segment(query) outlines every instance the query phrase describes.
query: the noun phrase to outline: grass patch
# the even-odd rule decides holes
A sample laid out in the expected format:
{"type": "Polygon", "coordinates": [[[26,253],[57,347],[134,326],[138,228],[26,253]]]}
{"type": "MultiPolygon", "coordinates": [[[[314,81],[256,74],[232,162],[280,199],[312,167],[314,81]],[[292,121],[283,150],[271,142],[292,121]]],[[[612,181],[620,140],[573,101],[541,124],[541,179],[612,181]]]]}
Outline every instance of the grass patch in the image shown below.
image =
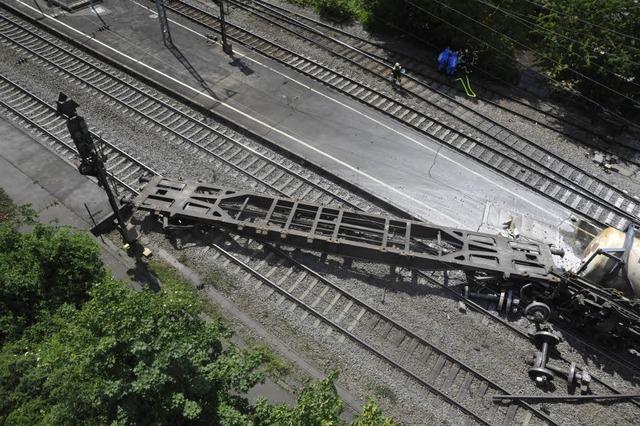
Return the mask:
{"type": "Polygon", "coordinates": [[[373,392],[374,390],[374,395],[378,397],[379,398],[383,398],[387,399],[390,403],[395,404],[396,404],[397,401],[397,397],[394,391],[389,387],[388,386],[382,385],[383,386],[378,386],[374,387],[373,392]]]}
{"type": "Polygon", "coordinates": [[[208,272],[204,277],[203,282],[205,286],[210,286],[217,289],[221,291],[226,291],[235,290],[237,287],[235,281],[225,274],[220,270],[214,270],[208,272]]]}
{"type": "Polygon", "coordinates": [[[148,264],[149,270],[158,277],[166,288],[170,291],[177,292],[181,292],[183,297],[187,298],[189,302],[208,315],[214,320],[218,320],[222,318],[218,311],[210,304],[201,299],[192,283],[183,277],[174,267],[162,262],[152,260],[148,264]]]}
{"type": "Polygon", "coordinates": [[[281,380],[290,373],[290,366],[281,358],[276,355],[267,347],[263,345],[254,345],[251,350],[254,352],[259,354],[266,360],[263,366],[264,372],[276,381],[281,380]]]}

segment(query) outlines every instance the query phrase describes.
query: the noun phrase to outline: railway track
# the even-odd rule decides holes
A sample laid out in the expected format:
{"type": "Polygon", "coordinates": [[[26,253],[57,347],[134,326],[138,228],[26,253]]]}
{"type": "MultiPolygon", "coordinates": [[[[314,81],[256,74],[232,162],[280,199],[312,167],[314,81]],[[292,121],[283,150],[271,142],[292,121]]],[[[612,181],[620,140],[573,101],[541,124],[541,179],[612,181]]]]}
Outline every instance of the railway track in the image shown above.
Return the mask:
{"type": "MultiPolygon", "coordinates": [[[[210,244],[240,269],[249,272],[257,283],[253,287],[267,286],[279,305],[286,299],[315,319],[324,323],[342,335],[341,339],[349,338],[441,398],[444,404],[449,404],[452,418],[470,418],[481,424],[489,425],[501,418],[509,424],[529,422],[532,416],[543,421],[534,424],[554,424],[545,414],[526,404],[512,403],[506,406],[491,403],[492,395],[508,393],[507,391],[479,373],[343,290],[326,278],[274,247],[252,242],[238,242],[239,237],[222,234],[210,244]],[[233,253],[226,248],[234,241],[244,248],[241,253],[233,253]],[[484,404],[490,404],[495,408],[487,415],[480,407],[484,404]],[[395,351],[382,349],[388,341],[395,342],[395,351]],[[267,250],[271,252],[265,257],[256,254],[256,250],[267,250]],[[276,253],[275,267],[268,261],[276,253]],[[414,360],[399,355],[407,352],[414,360]]],[[[66,142],[69,138],[64,119],[56,116],[56,109],[27,90],[1,76],[0,83],[1,106],[22,126],[45,137],[53,150],[71,164],[77,153],[72,143],[66,142]]],[[[134,180],[157,174],[153,169],[118,148],[111,142],[99,138],[107,148],[104,152],[108,159],[105,163],[110,175],[119,184],[121,193],[138,194],[134,180]]],[[[98,135],[92,131],[93,138],[99,139],[98,135]]]]}
{"type": "Polygon", "coordinates": [[[337,284],[298,261],[291,255],[271,245],[221,233],[214,237],[209,237],[208,241],[225,259],[240,259],[243,265],[238,265],[247,275],[247,285],[251,292],[258,291],[263,301],[299,316],[309,328],[325,327],[323,334],[335,333],[335,339],[339,344],[349,339],[394,368],[394,374],[403,374],[432,394],[439,409],[448,413],[448,417],[453,424],[483,424],[487,425],[504,424],[556,424],[551,418],[541,411],[526,403],[505,405],[489,404],[493,395],[507,391],[492,380],[378,310],[343,289],[337,284]]]}
{"type": "MultiPolygon", "coordinates": [[[[272,246],[249,241],[238,241],[241,237],[230,237],[221,233],[211,244],[222,255],[234,263],[236,267],[250,273],[256,283],[254,289],[264,286],[273,303],[280,305],[287,299],[291,304],[291,309],[303,310],[303,319],[310,315],[311,327],[318,327],[320,321],[341,335],[336,338],[342,343],[346,337],[359,345],[440,398],[440,403],[451,418],[460,421],[469,418],[481,424],[555,424],[542,412],[529,405],[515,402],[505,405],[491,404],[493,394],[509,394],[505,389],[384,314],[368,305],[284,252],[272,246]],[[242,248],[239,254],[226,248],[235,242],[234,246],[242,248]],[[489,405],[493,408],[488,411],[481,408],[489,405]]],[[[30,130],[36,130],[47,138],[55,151],[69,161],[76,153],[71,144],[65,141],[68,137],[64,119],[57,117],[55,108],[2,76],[0,87],[4,108],[30,130]]],[[[109,158],[106,164],[110,173],[122,186],[124,192],[137,193],[133,183],[122,185],[125,179],[156,174],[153,169],[119,149],[113,143],[100,139],[108,147],[105,153],[109,158]]],[[[432,280],[423,275],[424,280],[432,280]]]]}
{"type": "Polygon", "coordinates": [[[154,131],[192,155],[211,161],[218,173],[235,178],[237,185],[290,197],[295,196],[319,203],[338,204],[368,210],[372,205],[356,199],[353,195],[291,161],[223,127],[209,125],[198,115],[168,98],[152,93],[141,84],[125,76],[119,77],[97,61],[77,52],[72,52],[61,46],[53,37],[37,31],[33,31],[12,21],[3,11],[0,15],[0,39],[6,44],[20,50],[32,60],[38,60],[51,69],[73,79],[83,88],[95,92],[101,101],[112,108],[121,108],[154,131]]]}
{"type": "MultiPolygon", "coordinates": [[[[369,321],[358,322],[350,331],[341,335],[367,348],[373,348],[372,353],[394,366],[400,372],[442,398],[439,404],[443,405],[453,418],[464,420],[468,417],[481,424],[511,423],[554,424],[542,411],[529,409],[527,405],[512,403],[504,407],[491,403],[492,409],[488,411],[483,408],[491,399],[491,395],[506,392],[493,383],[409,330],[404,329],[388,317],[372,308],[359,315],[366,305],[353,298],[350,302],[346,291],[339,294],[339,289],[318,277],[310,281],[318,280],[306,293],[295,293],[296,287],[288,295],[278,290],[265,280],[259,285],[271,288],[279,294],[278,299],[301,300],[299,307],[339,332],[339,325],[352,315],[351,307],[355,306],[361,309],[355,316],[369,321]],[[301,303],[312,294],[316,296],[311,303],[301,303]],[[467,400],[468,405],[460,405],[456,398],[467,400]],[[339,321],[341,311],[345,313],[339,321]]],[[[113,105],[119,105],[153,125],[155,129],[164,132],[177,143],[198,154],[209,156],[207,148],[189,144],[190,138],[173,128],[192,130],[202,120],[192,116],[188,119],[192,113],[184,111],[168,113],[155,105],[148,108],[157,115],[148,112],[143,90],[134,81],[128,89],[116,90],[118,97],[95,85],[88,85],[92,90],[96,90],[113,105]],[[133,101],[135,108],[128,106],[133,101]]],[[[13,115],[21,120],[28,121],[27,113],[33,111],[35,116],[41,132],[52,135],[57,139],[66,131],[63,120],[58,120],[57,126],[52,113],[53,109],[40,100],[26,100],[24,96],[18,94],[19,90],[3,79],[0,89],[3,99],[15,104],[9,108],[9,102],[2,105],[12,110],[13,115]],[[53,123],[55,132],[45,129],[49,123],[53,123]]],[[[299,179],[304,183],[278,187],[272,183],[268,184],[255,177],[255,171],[249,166],[243,168],[239,164],[254,164],[258,160],[240,155],[241,161],[235,163],[228,161],[226,166],[240,174],[242,169],[247,176],[244,184],[250,186],[260,185],[261,189],[289,196],[310,196],[314,202],[340,203],[354,206],[358,203],[334,195],[337,190],[334,186],[329,190],[331,197],[326,194],[313,198],[314,194],[304,179],[299,179]]],[[[125,163],[135,163],[135,159],[120,154],[110,143],[107,167],[115,178],[122,182],[122,190],[136,191],[129,182],[135,177],[125,163]]],[[[296,283],[289,280],[289,276],[311,275],[313,271],[297,266],[300,270],[277,270],[266,262],[251,265],[245,252],[247,262],[237,263],[238,267],[255,269],[258,273],[263,267],[269,270],[259,275],[285,277],[274,283],[284,288],[290,288],[296,283]]],[[[76,78],[81,72],[94,77],[94,72],[79,67],[77,74],[71,74],[56,65],[56,69],[76,78]]],[[[33,52],[42,60],[53,66],[51,58],[45,60],[46,54],[33,52]]],[[[288,170],[297,166],[285,163],[279,170],[288,170]]],[[[200,141],[211,139],[214,132],[202,137],[200,141]]],[[[278,262],[292,262],[291,258],[282,258],[278,262]]],[[[146,167],[138,162],[138,173],[146,167]]],[[[153,170],[147,167],[144,173],[155,174],[153,170]]],[[[4,23],[0,22],[0,32],[4,33],[4,23]]],[[[307,284],[306,280],[301,278],[295,282],[307,284]]],[[[205,131],[214,128],[205,124],[205,131]]],[[[102,81],[104,75],[95,78],[102,81]]],[[[251,144],[247,141],[243,141],[247,147],[251,144]]],[[[360,208],[369,208],[363,203],[360,208]]],[[[166,100],[155,100],[160,104],[166,100]]],[[[70,151],[63,155],[70,157],[70,151]]]]}
{"type": "MultiPolygon", "coordinates": [[[[316,272],[298,263],[261,274],[257,264],[270,266],[249,248],[243,253],[231,255],[224,247],[225,242],[219,239],[211,245],[231,260],[240,268],[251,272],[261,285],[268,285],[282,297],[288,299],[373,353],[442,398],[458,416],[468,416],[483,424],[490,425],[492,420],[503,417],[510,423],[530,418],[529,405],[513,403],[501,412],[497,404],[489,417],[476,407],[489,401],[493,395],[506,393],[505,389],[500,387],[431,344],[348,294],[316,272]],[[399,350],[405,350],[424,363],[421,375],[413,372],[360,337],[372,331],[381,341],[393,334],[399,350]],[[406,338],[410,351],[401,348],[401,344],[406,338]],[[273,281],[274,272],[286,278],[273,281]],[[305,301],[312,294],[317,294],[313,300],[305,301]],[[341,324],[348,321],[352,324],[344,328],[341,324]],[[329,318],[337,314],[334,320],[329,318]],[[446,395],[452,393],[455,397],[446,395]]],[[[29,128],[38,130],[41,135],[46,135],[55,151],[69,162],[77,153],[72,145],[64,140],[69,138],[64,119],[56,116],[55,108],[2,76],[0,83],[0,93],[3,99],[2,106],[29,128]]],[[[120,150],[112,143],[102,140],[109,147],[105,152],[109,159],[106,163],[107,169],[123,188],[134,194],[138,192],[133,183],[123,184],[126,179],[157,174],[154,170],[120,150]]],[[[534,409],[533,414],[545,418],[545,414],[534,409]]],[[[291,258],[280,254],[291,262],[291,258]]]]}
{"type": "MultiPolygon", "coordinates": [[[[64,119],[56,116],[56,109],[47,102],[30,93],[24,88],[0,75],[0,106],[4,107],[8,114],[16,123],[29,130],[37,133],[49,142],[49,148],[54,151],[71,165],[78,154],[76,147],[68,141],[69,135],[64,119]]],[[[127,192],[137,194],[141,178],[158,174],[152,168],[137,160],[115,145],[94,132],[90,132],[93,138],[100,141],[105,149],[101,152],[106,159],[105,164],[107,173],[112,180],[116,194],[127,192]]]]}
{"type": "MultiPolygon", "coordinates": [[[[246,2],[234,0],[229,3],[243,12],[265,14],[277,21],[292,20],[308,26],[321,34],[326,34],[325,38],[334,39],[343,47],[332,46],[339,49],[343,55],[357,61],[369,58],[365,65],[377,65],[379,74],[388,73],[389,64],[399,62],[412,71],[403,78],[410,81],[421,91],[426,86],[452,100],[457,104],[465,104],[457,99],[461,86],[457,80],[438,72],[434,66],[430,66],[424,61],[418,60],[416,55],[411,56],[393,49],[393,44],[381,45],[349,33],[333,26],[309,17],[261,0],[246,2]]],[[[504,112],[509,116],[532,123],[537,126],[543,126],[575,142],[587,145],[602,152],[617,156],[634,165],[640,166],[640,151],[621,140],[616,140],[616,152],[606,147],[610,135],[596,131],[592,123],[558,110],[557,106],[544,103],[538,98],[533,99],[521,89],[506,82],[502,82],[519,96],[515,96],[503,88],[486,81],[478,81],[474,80],[473,85],[482,92],[482,99],[474,99],[475,104],[486,104],[504,112]],[[605,143],[595,143],[595,139],[605,143]],[[507,103],[501,101],[508,98],[507,103]]]]}
{"type": "MultiPolygon", "coordinates": [[[[301,54],[296,53],[247,30],[227,23],[227,37],[326,85],[392,117],[454,149],[479,161],[488,167],[563,205],[568,209],[600,225],[624,229],[630,223],[638,223],[640,219],[640,201],[632,196],[596,177],[588,175],[568,161],[513,133],[504,127],[455,102],[450,98],[434,91],[427,85],[408,90],[424,93],[419,99],[430,105],[430,110],[412,108],[399,99],[388,96],[366,84],[354,80],[301,54]],[[429,111],[437,110],[437,114],[429,111]]],[[[180,1],[174,1],[165,5],[167,9],[210,30],[219,32],[219,25],[217,17],[199,8],[180,1]]],[[[381,84],[388,85],[388,66],[367,58],[356,60],[343,54],[342,58],[355,66],[364,66],[380,78],[381,84]]],[[[297,37],[305,37],[313,44],[328,43],[326,37],[314,31],[308,31],[304,25],[289,30],[295,32],[297,37]]],[[[345,44],[334,42],[335,47],[330,47],[338,57],[345,44]]]]}

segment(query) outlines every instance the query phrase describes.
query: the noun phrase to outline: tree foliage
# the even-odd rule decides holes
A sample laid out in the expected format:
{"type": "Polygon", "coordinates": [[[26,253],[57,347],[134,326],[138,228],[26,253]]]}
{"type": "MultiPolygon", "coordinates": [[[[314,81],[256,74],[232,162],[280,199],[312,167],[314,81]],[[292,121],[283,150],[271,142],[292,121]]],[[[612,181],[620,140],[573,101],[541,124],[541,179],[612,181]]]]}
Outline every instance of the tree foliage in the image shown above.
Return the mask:
{"type": "Polygon", "coordinates": [[[539,58],[550,76],[556,80],[580,89],[590,98],[607,103],[608,99],[618,103],[623,101],[625,96],[630,97],[640,92],[637,79],[640,72],[640,4],[634,0],[539,0],[540,7],[533,13],[536,25],[532,31],[540,37],[538,45],[539,58]]]}
{"type": "Polygon", "coordinates": [[[316,11],[321,17],[339,21],[343,21],[350,20],[355,16],[354,9],[352,5],[352,0],[316,0],[314,6],[316,11]]]}
{"type": "MultiPolygon", "coordinates": [[[[448,46],[453,50],[470,50],[477,59],[476,66],[491,70],[492,74],[504,79],[515,79],[515,40],[522,38],[521,29],[515,25],[499,10],[514,7],[518,0],[435,0],[408,0],[399,2],[394,0],[358,0],[358,4],[360,20],[367,29],[379,31],[388,31],[404,36],[429,49],[439,51],[448,46]]],[[[425,60],[436,62],[436,57],[425,60]]]]}
{"type": "Polygon", "coordinates": [[[5,338],[19,336],[26,327],[32,324],[45,312],[51,312],[65,303],[78,305],[87,300],[87,290],[92,283],[102,280],[105,276],[103,267],[99,257],[100,251],[88,236],[78,233],[73,233],[63,228],[36,225],[31,233],[22,233],[18,231],[16,222],[6,221],[0,223],[0,300],[0,344],[5,338]]]}
{"type": "Polygon", "coordinates": [[[265,357],[264,352],[241,351],[227,343],[231,333],[221,322],[207,322],[200,319],[201,305],[191,292],[169,284],[159,294],[149,291],[135,292],[108,277],[99,258],[100,249],[88,236],[61,228],[38,225],[29,233],[20,233],[16,222],[6,221],[0,224],[0,242],[4,249],[0,256],[0,322],[3,336],[0,360],[0,423],[15,424],[175,424],[200,424],[223,423],[221,419],[248,419],[250,408],[244,399],[232,395],[245,393],[264,378],[259,367],[265,357]]]}
{"type": "Polygon", "coordinates": [[[364,405],[362,414],[360,415],[356,421],[352,423],[352,426],[396,426],[397,424],[394,420],[384,415],[381,408],[374,400],[370,398],[364,405]]]}
{"type": "Polygon", "coordinates": [[[146,291],[135,293],[118,282],[106,279],[89,290],[90,300],[79,309],[65,305],[48,319],[30,328],[21,339],[5,346],[1,352],[0,383],[4,393],[0,399],[6,402],[0,411],[9,413],[6,422],[20,424],[101,424],[110,423],[137,424],[214,423],[221,415],[220,408],[241,417],[243,406],[230,397],[233,393],[244,393],[264,378],[257,368],[263,360],[251,352],[241,353],[233,346],[223,349],[223,340],[231,335],[222,324],[202,321],[197,310],[190,308],[180,292],[153,293],[146,291]],[[37,416],[33,414],[33,406],[39,407],[37,416]]]}
{"type": "MultiPolygon", "coordinates": [[[[344,406],[333,385],[337,372],[318,384],[309,385],[303,390],[296,407],[270,406],[263,401],[254,408],[242,395],[264,379],[263,363],[273,363],[273,355],[264,348],[241,351],[230,343],[231,331],[220,321],[205,321],[201,318],[202,304],[192,291],[162,271],[167,278],[161,291],[156,293],[149,290],[136,292],[109,277],[99,260],[99,249],[88,236],[59,228],[38,225],[29,233],[18,233],[16,221],[5,221],[0,224],[0,243],[4,249],[0,255],[0,322],[2,337],[0,344],[0,424],[16,425],[135,424],[212,424],[229,425],[282,424],[286,420],[302,425],[337,425],[344,406]]],[[[361,426],[394,423],[378,423],[377,419],[384,419],[377,405],[373,403],[363,412],[361,426]]],[[[282,366],[271,367],[283,371],[282,366]]]]}
{"type": "Polygon", "coordinates": [[[332,426],[344,424],[339,417],[344,409],[344,404],[337,393],[334,383],[338,373],[334,371],[325,379],[317,383],[306,385],[297,399],[297,403],[293,408],[283,404],[272,406],[268,405],[265,399],[261,399],[257,405],[257,414],[258,424],[265,425],[279,424],[283,425],[318,426],[332,426]]]}
{"type": "MultiPolygon", "coordinates": [[[[303,388],[298,397],[295,406],[291,407],[284,404],[270,406],[264,398],[259,400],[256,407],[255,425],[320,426],[343,426],[347,424],[340,417],[344,410],[344,404],[338,394],[334,384],[339,372],[335,370],[324,379],[318,382],[309,384],[303,388]]],[[[370,398],[363,408],[363,412],[350,426],[393,426],[398,425],[393,420],[385,416],[377,403],[370,398]]]]}

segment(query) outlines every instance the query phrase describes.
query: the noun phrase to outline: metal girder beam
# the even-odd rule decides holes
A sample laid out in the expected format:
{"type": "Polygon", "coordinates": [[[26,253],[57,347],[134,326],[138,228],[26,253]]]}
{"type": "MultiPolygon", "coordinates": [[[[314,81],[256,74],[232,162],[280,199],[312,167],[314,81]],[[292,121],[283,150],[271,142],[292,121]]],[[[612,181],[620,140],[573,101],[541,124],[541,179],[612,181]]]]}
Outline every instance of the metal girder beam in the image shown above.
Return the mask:
{"type": "Polygon", "coordinates": [[[531,242],[520,242],[500,236],[451,228],[415,221],[392,218],[385,216],[308,203],[299,200],[283,198],[194,182],[182,182],[155,176],[132,202],[136,208],[171,219],[179,219],[225,227],[245,236],[352,258],[357,258],[416,269],[433,270],[446,270],[455,269],[484,272],[505,278],[551,282],[556,282],[560,279],[552,273],[554,266],[550,246],[531,242]]]}

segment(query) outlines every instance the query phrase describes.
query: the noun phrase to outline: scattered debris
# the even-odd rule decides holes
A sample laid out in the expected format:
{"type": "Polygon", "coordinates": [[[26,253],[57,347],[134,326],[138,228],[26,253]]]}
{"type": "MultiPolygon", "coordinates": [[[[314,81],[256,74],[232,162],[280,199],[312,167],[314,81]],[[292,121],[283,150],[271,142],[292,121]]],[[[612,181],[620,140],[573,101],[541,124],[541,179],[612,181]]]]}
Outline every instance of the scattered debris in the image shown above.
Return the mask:
{"type": "Polygon", "coordinates": [[[509,235],[514,239],[519,239],[520,235],[520,233],[515,223],[515,219],[513,217],[504,223],[504,225],[509,235]]]}
{"type": "Polygon", "coordinates": [[[605,161],[605,158],[603,154],[599,152],[595,152],[595,153],[592,160],[593,160],[594,163],[599,165],[603,165],[605,161]]]}

